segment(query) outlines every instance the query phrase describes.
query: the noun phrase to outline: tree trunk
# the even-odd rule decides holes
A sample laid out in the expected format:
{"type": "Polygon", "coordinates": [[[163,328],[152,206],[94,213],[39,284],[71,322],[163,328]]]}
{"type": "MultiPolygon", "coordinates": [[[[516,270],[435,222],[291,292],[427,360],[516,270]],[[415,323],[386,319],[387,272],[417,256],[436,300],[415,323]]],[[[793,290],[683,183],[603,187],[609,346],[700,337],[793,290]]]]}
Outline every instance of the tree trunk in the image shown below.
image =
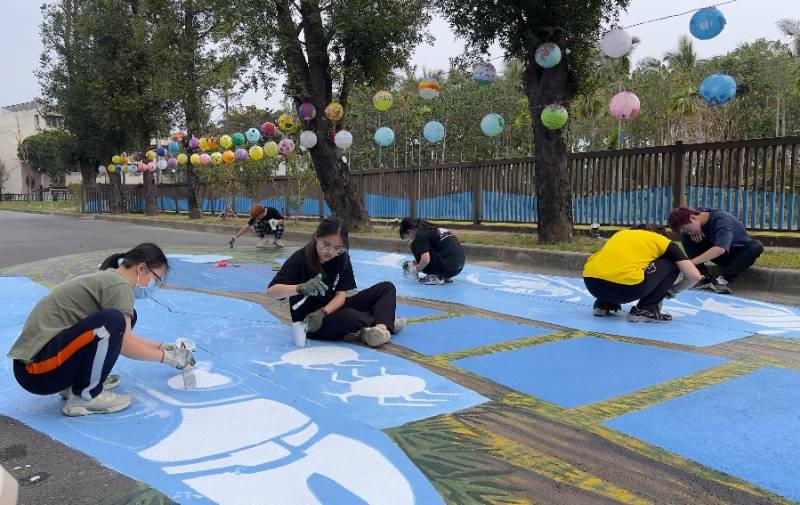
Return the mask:
{"type": "Polygon", "coordinates": [[[97,171],[96,164],[91,161],[93,160],[81,160],[79,165],[81,174],[83,188],[95,190],[97,189],[97,184],[96,180],[97,176],[97,171]]]}
{"type": "MultiPolygon", "coordinates": [[[[551,69],[544,69],[534,62],[534,49],[530,49],[527,58],[527,66],[524,76],[534,135],[534,150],[535,172],[538,212],[538,229],[539,241],[543,243],[572,242],[573,236],[572,206],[570,181],[568,176],[567,127],[557,130],[546,129],[541,121],[541,112],[548,104],[559,104],[569,109],[569,103],[575,92],[569,81],[566,61],[551,69]]],[[[557,41],[564,51],[564,41],[557,41]]]]}
{"type": "Polygon", "coordinates": [[[357,190],[354,186],[350,177],[348,165],[341,161],[341,151],[330,144],[326,138],[310,150],[313,163],[326,202],[335,215],[346,222],[353,229],[362,229],[370,226],[369,218],[357,190]]]}
{"type": "Polygon", "coordinates": [[[111,188],[111,192],[109,196],[109,203],[111,214],[118,214],[123,212],[126,210],[122,203],[121,178],[121,174],[117,171],[109,174],[109,180],[111,188]]]}
{"type": "MultiPolygon", "coordinates": [[[[183,106],[187,130],[190,135],[200,136],[202,132],[202,106],[201,102],[202,96],[198,89],[199,83],[196,58],[192,57],[185,59],[186,92],[183,101],[183,106]]],[[[197,13],[193,2],[184,2],[183,36],[182,40],[185,45],[186,54],[193,54],[197,51],[200,44],[200,35],[197,28],[197,13]]],[[[188,219],[198,219],[202,218],[199,193],[200,181],[191,164],[186,164],[186,179],[189,187],[188,196],[188,219]]]]}
{"type": "Polygon", "coordinates": [[[149,216],[157,216],[159,212],[156,201],[156,190],[155,177],[154,173],[148,171],[148,172],[143,173],[143,184],[145,204],[145,213],[149,216]]]}

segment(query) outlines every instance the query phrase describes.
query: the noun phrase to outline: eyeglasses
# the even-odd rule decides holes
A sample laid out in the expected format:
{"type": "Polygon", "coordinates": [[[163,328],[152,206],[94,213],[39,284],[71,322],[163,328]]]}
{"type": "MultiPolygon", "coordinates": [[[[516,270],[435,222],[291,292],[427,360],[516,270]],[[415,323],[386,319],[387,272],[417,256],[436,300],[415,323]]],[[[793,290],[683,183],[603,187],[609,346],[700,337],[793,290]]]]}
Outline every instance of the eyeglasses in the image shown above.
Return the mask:
{"type": "Polygon", "coordinates": [[[340,246],[334,247],[329,243],[325,241],[318,242],[318,246],[321,250],[326,252],[331,253],[337,256],[343,254],[345,250],[344,246],[340,246]]]}
{"type": "Polygon", "coordinates": [[[165,285],[165,281],[153,270],[151,268],[147,267],[149,272],[153,274],[157,281],[156,284],[159,289],[163,287],[165,285]]]}

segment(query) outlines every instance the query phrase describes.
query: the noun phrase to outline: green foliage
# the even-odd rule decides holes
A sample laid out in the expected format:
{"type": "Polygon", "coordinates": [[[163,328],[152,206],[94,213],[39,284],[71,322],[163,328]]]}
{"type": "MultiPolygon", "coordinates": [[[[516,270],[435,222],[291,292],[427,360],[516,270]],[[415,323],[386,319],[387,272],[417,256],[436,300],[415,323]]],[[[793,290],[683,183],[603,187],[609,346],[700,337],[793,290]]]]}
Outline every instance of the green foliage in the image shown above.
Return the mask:
{"type": "Polygon", "coordinates": [[[276,171],[280,162],[280,158],[270,158],[266,157],[259,160],[236,161],[233,163],[216,165],[212,164],[195,166],[194,169],[201,181],[207,185],[215,194],[229,198],[239,195],[243,195],[253,198],[259,198],[264,181],[270,178],[276,171]]]}
{"type": "Polygon", "coordinates": [[[296,215],[300,214],[307,196],[307,191],[309,186],[318,182],[316,174],[313,167],[313,164],[308,155],[294,155],[287,158],[285,162],[288,187],[288,200],[287,204],[290,214],[296,215]]]}
{"type": "Polygon", "coordinates": [[[77,157],[75,138],[61,130],[55,129],[40,132],[26,138],[18,145],[17,152],[18,158],[30,164],[33,169],[49,176],[56,186],[63,184],[65,175],[74,169],[77,157]]]}

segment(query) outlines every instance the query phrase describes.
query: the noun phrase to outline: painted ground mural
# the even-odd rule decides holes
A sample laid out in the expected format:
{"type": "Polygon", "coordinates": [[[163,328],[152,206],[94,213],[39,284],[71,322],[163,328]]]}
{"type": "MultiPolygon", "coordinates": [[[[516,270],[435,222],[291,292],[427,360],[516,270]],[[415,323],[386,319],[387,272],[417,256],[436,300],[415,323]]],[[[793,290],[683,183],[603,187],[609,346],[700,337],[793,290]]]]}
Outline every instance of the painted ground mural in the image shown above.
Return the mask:
{"type": "MultiPolygon", "coordinates": [[[[159,491],[177,503],[270,504],[512,504],[791,503],[800,501],[800,439],[795,430],[800,413],[800,309],[693,290],[664,305],[676,320],[670,325],[632,325],[622,317],[592,318],[591,299],[579,279],[523,273],[519,274],[470,264],[452,285],[426,287],[401,274],[403,255],[361,251],[351,253],[359,288],[384,280],[394,281],[401,300],[397,313],[411,319],[407,329],[378,351],[348,342],[310,342],[306,348],[294,347],[285,304],[269,301],[261,294],[283,258],[259,252],[219,250],[171,250],[170,285],[148,300],[137,300],[137,333],[165,342],[188,336],[197,344],[194,388],[186,389],[181,375],[157,366],[121,358],[114,370],[123,377],[120,389],[134,394],[133,407],[116,415],[67,418],[60,414],[60,397],[34,397],[17,386],[6,359],[0,372],[0,414],[12,417],[159,491]]],[[[57,282],[96,269],[105,252],[51,259],[4,270],[0,287],[0,346],[9,347],[33,305],[57,282]]]]}

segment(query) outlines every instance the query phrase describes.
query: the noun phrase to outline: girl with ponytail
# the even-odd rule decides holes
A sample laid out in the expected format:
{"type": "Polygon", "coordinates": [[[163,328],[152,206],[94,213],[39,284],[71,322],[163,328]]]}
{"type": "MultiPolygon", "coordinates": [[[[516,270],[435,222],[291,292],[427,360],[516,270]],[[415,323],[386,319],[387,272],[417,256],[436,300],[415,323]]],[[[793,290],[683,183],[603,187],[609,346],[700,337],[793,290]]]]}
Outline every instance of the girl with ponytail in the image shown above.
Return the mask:
{"type": "Polygon", "coordinates": [[[452,278],[459,274],[465,265],[465,252],[457,238],[449,229],[439,228],[427,221],[410,217],[406,217],[401,220],[399,232],[401,238],[410,242],[411,251],[415,260],[403,262],[403,270],[418,277],[421,284],[440,285],[452,282],[452,278]],[[420,278],[419,273],[426,274],[420,278]]]}

